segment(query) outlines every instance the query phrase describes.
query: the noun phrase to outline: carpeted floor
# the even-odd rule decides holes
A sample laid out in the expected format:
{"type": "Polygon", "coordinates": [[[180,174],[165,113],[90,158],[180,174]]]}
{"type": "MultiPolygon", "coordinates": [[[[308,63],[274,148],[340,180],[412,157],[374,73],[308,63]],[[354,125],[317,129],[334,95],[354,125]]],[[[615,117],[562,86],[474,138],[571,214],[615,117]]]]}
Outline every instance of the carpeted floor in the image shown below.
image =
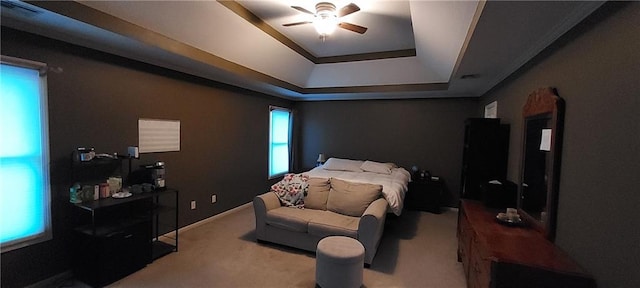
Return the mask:
{"type": "MultiPolygon", "coordinates": [[[[315,287],[315,254],[273,244],[256,244],[254,233],[255,222],[252,206],[249,205],[197,227],[181,232],[180,236],[179,251],[160,258],[141,270],[113,284],[109,287],[315,287]]],[[[364,268],[364,287],[466,287],[462,265],[456,261],[456,230],[457,212],[447,210],[440,215],[415,211],[404,211],[401,217],[388,217],[384,234],[376,256],[370,268],[364,268]]]]}

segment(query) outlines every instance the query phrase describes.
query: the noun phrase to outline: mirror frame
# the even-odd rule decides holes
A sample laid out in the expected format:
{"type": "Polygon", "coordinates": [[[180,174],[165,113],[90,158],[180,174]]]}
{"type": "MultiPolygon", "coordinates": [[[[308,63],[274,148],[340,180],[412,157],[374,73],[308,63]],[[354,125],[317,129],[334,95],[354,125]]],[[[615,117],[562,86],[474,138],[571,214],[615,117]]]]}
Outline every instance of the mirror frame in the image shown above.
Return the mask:
{"type": "Polygon", "coordinates": [[[520,182],[518,194],[518,211],[529,225],[541,233],[548,239],[553,242],[555,237],[559,183],[560,179],[560,170],[564,116],[564,100],[558,96],[555,89],[550,87],[538,89],[529,95],[526,103],[523,108],[522,153],[522,158],[520,170],[520,182]],[[546,211],[547,215],[547,221],[543,222],[531,216],[522,208],[524,175],[526,156],[527,120],[545,118],[549,114],[549,120],[548,127],[552,129],[551,144],[549,153],[551,153],[549,159],[553,162],[548,165],[551,171],[546,171],[547,179],[546,211]]]}

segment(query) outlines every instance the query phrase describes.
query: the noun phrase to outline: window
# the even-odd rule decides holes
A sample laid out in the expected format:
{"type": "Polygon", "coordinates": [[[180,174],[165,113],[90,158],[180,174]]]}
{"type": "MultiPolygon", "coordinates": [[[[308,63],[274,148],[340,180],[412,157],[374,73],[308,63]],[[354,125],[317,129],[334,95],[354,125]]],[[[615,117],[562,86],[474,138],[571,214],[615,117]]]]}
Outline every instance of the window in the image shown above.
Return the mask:
{"type": "Polygon", "coordinates": [[[3,252],[51,239],[49,164],[48,126],[45,64],[10,57],[2,56],[0,68],[0,208],[0,244],[3,252]]]}
{"type": "Polygon", "coordinates": [[[276,107],[270,107],[270,129],[269,152],[269,178],[273,178],[289,172],[290,162],[290,155],[291,147],[290,143],[291,133],[291,113],[288,109],[276,107]]]}

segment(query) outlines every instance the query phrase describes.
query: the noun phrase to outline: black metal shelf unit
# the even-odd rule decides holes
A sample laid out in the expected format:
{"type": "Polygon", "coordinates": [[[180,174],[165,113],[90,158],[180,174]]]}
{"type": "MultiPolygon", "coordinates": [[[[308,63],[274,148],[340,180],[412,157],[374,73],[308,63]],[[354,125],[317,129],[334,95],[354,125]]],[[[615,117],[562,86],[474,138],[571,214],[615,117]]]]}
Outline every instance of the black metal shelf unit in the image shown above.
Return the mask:
{"type": "Polygon", "coordinates": [[[178,209],[177,202],[179,190],[171,189],[164,189],[135,195],[122,199],[107,198],[75,204],[76,221],[73,245],[74,263],[74,271],[78,279],[92,286],[98,287],[107,285],[146,266],[150,262],[169,253],[178,251],[178,209]]]}
{"type": "MultiPolygon", "coordinates": [[[[73,256],[73,270],[76,278],[94,287],[102,287],[120,279],[144,267],[152,261],[169,253],[178,251],[178,189],[164,188],[137,194],[124,198],[107,198],[71,204],[72,222],[71,228],[72,236],[69,247],[73,256]]],[[[96,159],[86,162],[73,162],[72,167],[72,180],[85,184],[97,183],[113,175],[122,175],[124,157],[115,159],[96,159]]]]}

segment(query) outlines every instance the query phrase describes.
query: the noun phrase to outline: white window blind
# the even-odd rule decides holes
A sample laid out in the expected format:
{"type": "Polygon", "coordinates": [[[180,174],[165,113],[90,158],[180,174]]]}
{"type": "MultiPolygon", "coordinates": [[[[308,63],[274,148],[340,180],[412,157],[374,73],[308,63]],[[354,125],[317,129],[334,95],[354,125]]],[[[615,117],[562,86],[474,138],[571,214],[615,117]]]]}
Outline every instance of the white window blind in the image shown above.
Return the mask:
{"type": "Polygon", "coordinates": [[[139,140],[139,152],[142,153],[163,152],[180,151],[180,121],[174,120],[141,119],[140,119],[138,120],[139,140]]]}
{"type": "Polygon", "coordinates": [[[291,135],[291,111],[284,108],[274,107],[270,107],[270,128],[269,151],[269,178],[273,178],[289,172],[291,147],[290,143],[291,135]]]}
{"type": "Polygon", "coordinates": [[[0,248],[4,252],[52,239],[51,222],[49,168],[49,148],[46,82],[46,64],[6,56],[2,56],[0,68],[0,184],[0,248]]]}

